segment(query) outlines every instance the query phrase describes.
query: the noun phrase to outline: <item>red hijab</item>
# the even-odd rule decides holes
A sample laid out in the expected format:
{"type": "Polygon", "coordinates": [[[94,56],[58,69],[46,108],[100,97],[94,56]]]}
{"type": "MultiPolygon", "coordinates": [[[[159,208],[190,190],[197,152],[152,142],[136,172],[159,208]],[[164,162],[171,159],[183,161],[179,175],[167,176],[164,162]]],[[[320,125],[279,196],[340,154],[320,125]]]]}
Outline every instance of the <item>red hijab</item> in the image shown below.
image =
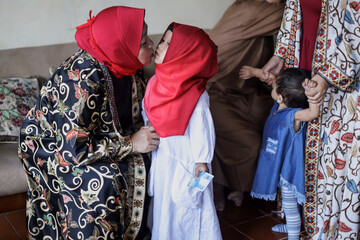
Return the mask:
{"type": "Polygon", "coordinates": [[[144,9],[140,9],[121,6],[114,6],[103,10],[95,17],[91,17],[91,10],[90,13],[90,19],[84,24],[77,27],[75,38],[79,47],[88,52],[97,60],[107,66],[114,75],[119,78],[125,75],[128,76],[135,74],[136,70],[145,66],[138,60],[138,56],[142,34],[145,11],[144,9]]]}
{"type": "Polygon", "coordinates": [[[194,109],[200,97],[205,90],[207,80],[216,74],[218,68],[217,61],[217,53],[216,46],[209,37],[202,29],[196,27],[175,23],[171,23],[168,28],[173,25],[173,33],[163,63],[155,65],[155,74],[150,80],[147,86],[144,101],[144,106],[147,117],[154,127],[159,136],[165,137],[184,134],[194,109]]]}

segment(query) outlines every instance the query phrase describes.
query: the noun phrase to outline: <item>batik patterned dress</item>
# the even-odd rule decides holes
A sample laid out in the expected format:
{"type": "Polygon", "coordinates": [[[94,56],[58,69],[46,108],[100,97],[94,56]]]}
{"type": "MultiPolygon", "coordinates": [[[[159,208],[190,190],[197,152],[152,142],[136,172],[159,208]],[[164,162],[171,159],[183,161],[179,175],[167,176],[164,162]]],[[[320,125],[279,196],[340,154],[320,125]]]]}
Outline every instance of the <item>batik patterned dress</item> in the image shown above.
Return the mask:
{"type": "Polygon", "coordinates": [[[141,114],[141,101],[143,97],[144,85],[140,77],[141,71],[128,79],[132,82],[132,94],[129,101],[132,120],[131,126],[126,129],[121,128],[114,101],[114,90],[112,80],[116,81],[104,65],[100,64],[85,51],[79,51],[63,63],[54,74],[44,85],[38,98],[36,106],[30,111],[22,127],[19,145],[19,155],[24,166],[28,181],[28,196],[26,208],[28,239],[134,239],[140,228],[143,212],[146,173],[142,155],[132,153],[132,144],[129,135],[143,126],[141,114]]]}
{"type": "MultiPolygon", "coordinates": [[[[359,28],[360,24],[360,6],[358,1],[348,0],[323,0],[312,63],[312,75],[319,74],[330,83],[322,108],[321,116],[308,123],[305,171],[305,187],[306,201],[304,206],[305,226],[307,233],[314,239],[359,239],[360,223],[360,156],[359,152],[360,126],[359,116],[360,112],[359,84],[360,58],[359,48],[360,38],[359,28]]],[[[300,44],[302,28],[302,23],[300,3],[295,0],[288,0],[286,4],[282,25],[280,29],[275,55],[284,58],[286,67],[299,66],[300,44]]]]}

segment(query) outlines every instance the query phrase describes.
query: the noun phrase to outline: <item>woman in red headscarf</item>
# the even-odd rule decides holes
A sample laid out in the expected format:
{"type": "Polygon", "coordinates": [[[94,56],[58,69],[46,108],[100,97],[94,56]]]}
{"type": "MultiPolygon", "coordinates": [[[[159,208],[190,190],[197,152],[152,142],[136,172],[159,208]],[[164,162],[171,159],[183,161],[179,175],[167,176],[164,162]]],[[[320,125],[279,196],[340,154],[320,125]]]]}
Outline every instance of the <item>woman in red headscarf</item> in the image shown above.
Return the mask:
{"type": "Polygon", "coordinates": [[[141,106],[145,85],[141,68],[150,63],[153,56],[153,43],[147,35],[147,26],[144,20],[145,10],[118,6],[108,8],[102,11],[95,17],[90,17],[87,23],[78,27],[75,37],[78,44],[81,49],[59,66],[54,74],[44,85],[38,98],[36,106],[30,111],[22,127],[19,148],[19,155],[24,165],[28,180],[27,225],[29,239],[134,239],[138,235],[145,212],[144,213],[146,174],[145,165],[148,160],[145,154],[157,148],[158,136],[152,127],[142,127],[141,106]]]}
{"type": "Polygon", "coordinates": [[[160,145],[152,154],[152,159],[149,182],[149,195],[153,197],[152,238],[157,240],[198,239],[222,239],[213,199],[212,184],[208,185],[203,191],[189,186],[190,181],[200,176],[202,172],[211,172],[211,162],[213,155],[215,140],[214,126],[209,108],[209,97],[205,89],[206,83],[217,71],[217,53],[215,45],[204,31],[196,27],[175,23],[171,23],[156,50],[155,63],[155,75],[151,78],[147,87],[144,99],[144,120],[150,122],[160,137],[160,145]]]}

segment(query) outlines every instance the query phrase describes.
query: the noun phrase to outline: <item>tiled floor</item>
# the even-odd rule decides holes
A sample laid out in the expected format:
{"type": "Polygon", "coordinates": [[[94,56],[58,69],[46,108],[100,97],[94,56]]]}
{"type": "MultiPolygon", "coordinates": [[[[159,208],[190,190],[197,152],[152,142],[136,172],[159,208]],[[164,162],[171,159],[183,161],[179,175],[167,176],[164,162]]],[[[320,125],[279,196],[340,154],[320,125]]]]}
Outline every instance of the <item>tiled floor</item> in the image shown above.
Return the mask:
{"type": "MultiPolygon", "coordinates": [[[[218,212],[218,216],[224,240],[276,240],[280,239],[283,240],[287,239],[287,234],[277,233],[271,231],[271,227],[280,223],[284,223],[284,220],[279,218],[276,213],[272,213],[272,211],[276,210],[276,203],[263,200],[253,199],[248,195],[245,194],[242,206],[236,207],[231,201],[227,201],[225,210],[222,212],[218,212]]],[[[305,236],[305,233],[301,234],[305,236]]]]}
{"type": "MultiPolygon", "coordinates": [[[[272,226],[282,222],[275,214],[270,212],[276,207],[274,202],[267,202],[262,200],[252,199],[246,195],[242,207],[237,207],[228,201],[224,212],[218,213],[220,223],[223,237],[224,240],[268,240],[287,239],[285,234],[274,233],[270,230],[272,226]]],[[[0,240],[14,240],[25,239],[26,234],[25,215],[25,194],[19,194],[0,198],[0,240]]]]}
{"type": "Polygon", "coordinates": [[[26,194],[18,194],[16,195],[8,196],[4,197],[0,197],[0,240],[14,240],[25,239],[26,234],[25,211],[26,198],[26,194]]]}

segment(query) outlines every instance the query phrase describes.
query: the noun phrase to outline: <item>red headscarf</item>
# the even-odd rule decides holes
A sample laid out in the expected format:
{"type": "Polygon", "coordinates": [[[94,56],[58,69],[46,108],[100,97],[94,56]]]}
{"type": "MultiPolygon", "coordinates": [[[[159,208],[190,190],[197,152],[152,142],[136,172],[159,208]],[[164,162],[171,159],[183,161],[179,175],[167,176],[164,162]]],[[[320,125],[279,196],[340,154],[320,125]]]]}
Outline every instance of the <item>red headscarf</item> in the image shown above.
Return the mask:
{"type": "Polygon", "coordinates": [[[150,80],[147,86],[144,101],[144,106],[147,117],[154,127],[159,136],[164,137],[184,134],[194,109],[200,97],[205,90],[207,80],[216,74],[218,68],[217,61],[217,53],[216,46],[209,37],[202,29],[195,27],[176,23],[172,23],[169,27],[173,24],[173,33],[163,63],[155,65],[155,74],[150,80]]]}
{"type": "Polygon", "coordinates": [[[75,38],[79,47],[88,52],[97,60],[107,66],[114,75],[119,78],[125,75],[127,76],[135,74],[136,70],[145,66],[138,60],[138,56],[142,34],[145,11],[144,9],[140,9],[121,6],[114,6],[103,10],[95,17],[91,17],[91,10],[90,13],[90,19],[84,24],[77,27],[75,38]]]}

